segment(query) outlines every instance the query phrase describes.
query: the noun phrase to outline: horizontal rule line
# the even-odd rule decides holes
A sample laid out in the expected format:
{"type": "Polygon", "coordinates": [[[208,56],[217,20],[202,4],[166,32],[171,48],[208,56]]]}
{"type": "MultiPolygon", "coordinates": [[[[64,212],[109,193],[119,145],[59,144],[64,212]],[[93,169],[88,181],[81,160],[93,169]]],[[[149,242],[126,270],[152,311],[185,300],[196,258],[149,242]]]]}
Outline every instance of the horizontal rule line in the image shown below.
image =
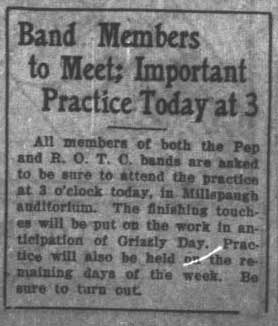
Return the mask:
{"type": "Polygon", "coordinates": [[[166,128],[147,127],[140,127],[124,126],[107,126],[108,129],[116,129],[133,130],[144,130],[149,131],[147,130],[152,131],[165,131],[168,129],[166,128]]]}
{"type": "Polygon", "coordinates": [[[174,9],[168,9],[134,8],[94,8],[90,7],[86,8],[76,7],[78,8],[52,7],[35,7],[13,6],[8,6],[6,10],[14,10],[37,11],[67,11],[71,12],[80,11],[80,12],[85,11],[89,11],[87,12],[94,11],[105,12],[109,11],[114,12],[155,12],[174,13],[209,14],[233,14],[254,15],[269,15],[272,13],[269,11],[259,11],[225,10],[196,10],[174,9]]]}
{"type": "Polygon", "coordinates": [[[151,312],[162,312],[183,313],[199,313],[214,314],[212,313],[221,314],[240,314],[240,312],[235,310],[196,310],[168,309],[152,309],[144,308],[146,309],[132,308],[106,308],[102,307],[98,308],[92,307],[64,307],[38,306],[13,306],[15,307],[10,306],[6,306],[6,309],[31,309],[35,310],[38,309],[43,309],[43,310],[47,309],[68,310],[97,310],[114,311],[118,311],[151,312]]]}

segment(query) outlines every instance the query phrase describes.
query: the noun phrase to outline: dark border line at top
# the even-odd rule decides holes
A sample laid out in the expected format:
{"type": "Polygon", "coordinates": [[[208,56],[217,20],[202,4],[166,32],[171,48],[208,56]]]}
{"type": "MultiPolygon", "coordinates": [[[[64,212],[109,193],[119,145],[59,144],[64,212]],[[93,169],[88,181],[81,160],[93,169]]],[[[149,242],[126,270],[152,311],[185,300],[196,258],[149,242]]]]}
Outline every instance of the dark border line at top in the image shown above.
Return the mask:
{"type": "Polygon", "coordinates": [[[194,13],[199,14],[197,13],[220,14],[230,14],[263,15],[271,15],[271,12],[265,11],[246,11],[224,10],[197,10],[175,9],[159,9],[153,8],[155,9],[149,8],[89,8],[78,8],[74,7],[70,8],[56,7],[58,8],[52,7],[33,7],[13,6],[9,6],[5,9],[10,10],[18,10],[23,11],[21,10],[32,11],[102,11],[129,12],[131,11],[136,12],[154,12],[177,13],[194,13]]]}

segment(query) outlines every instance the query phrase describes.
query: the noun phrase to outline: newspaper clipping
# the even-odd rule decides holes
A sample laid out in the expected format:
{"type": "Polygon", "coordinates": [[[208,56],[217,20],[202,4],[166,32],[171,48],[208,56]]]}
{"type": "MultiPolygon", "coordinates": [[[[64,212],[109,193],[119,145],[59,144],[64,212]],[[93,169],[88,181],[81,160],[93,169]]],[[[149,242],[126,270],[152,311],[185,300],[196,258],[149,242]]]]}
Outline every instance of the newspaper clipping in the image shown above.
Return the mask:
{"type": "Polygon", "coordinates": [[[192,7],[158,3],[154,5],[102,5],[46,2],[35,7],[22,1],[22,8],[13,4],[4,8],[6,59],[3,83],[6,104],[2,113],[5,132],[3,190],[3,309],[16,319],[3,325],[51,325],[47,316],[61,312],[63,316],[56,325],[88,325],[85,321],[74,321],[74,312],[86,315],[92,325],[275,325],[273,296],[277,298],[276,284],[272,282],[276,269],[277,253],[270,243],[275,242],[275,200],[271,189],[275,179],[274,148],[271,144],[273,115],[272,107],[272,9],[256,10],[255,6],[246,8],[192,7]],[[18,313],[29,318],[29,322],[16,320],[18,313]],[[163,316],[177,318],[162,324],[163,316]],[[105,317],[116,315],[106,324],[105,317]],[[32,316],[38,316],[36,323],[32,316]]]}

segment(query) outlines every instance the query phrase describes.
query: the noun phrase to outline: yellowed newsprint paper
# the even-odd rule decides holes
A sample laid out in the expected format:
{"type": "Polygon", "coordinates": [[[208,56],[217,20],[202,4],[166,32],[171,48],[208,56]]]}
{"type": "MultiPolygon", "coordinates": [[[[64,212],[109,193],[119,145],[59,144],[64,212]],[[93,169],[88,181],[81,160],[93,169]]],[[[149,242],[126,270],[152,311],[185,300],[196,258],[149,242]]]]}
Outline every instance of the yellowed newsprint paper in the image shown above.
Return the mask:
{"type": "Polygon", "coordinates": [[[277,117],[278,1],[212,1],[135,1],[14,1],[2,0],[0,4],[0,101],[1,163],[0,242],[0,326],[11,326],[271,326],[278,325],[277,250],[277,150],[278,138],[277,117]]]}

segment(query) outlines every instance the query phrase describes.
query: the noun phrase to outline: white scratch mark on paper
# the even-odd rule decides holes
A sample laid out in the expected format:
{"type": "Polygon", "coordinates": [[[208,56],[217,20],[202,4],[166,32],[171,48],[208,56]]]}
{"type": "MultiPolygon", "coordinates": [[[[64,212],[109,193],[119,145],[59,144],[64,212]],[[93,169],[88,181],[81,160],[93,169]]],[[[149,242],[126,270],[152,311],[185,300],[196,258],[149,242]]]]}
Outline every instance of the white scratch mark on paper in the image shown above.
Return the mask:
{"type": "Polygon", "coordinates": [[[126,51],[127,62],[131,61],[130,60],[131,55],[130,54],[130,48],[127,48],[126,51]]]}
{"type": "Polygon", "coordinates": [[[183,265],[184,267],[187,266],[200,262],[208,258],[214,254],[224,249],[223,248],[222,246],[218,246],[218,247],[208,254],[200,258],[187,263],[184,263],[183,265]]]}

